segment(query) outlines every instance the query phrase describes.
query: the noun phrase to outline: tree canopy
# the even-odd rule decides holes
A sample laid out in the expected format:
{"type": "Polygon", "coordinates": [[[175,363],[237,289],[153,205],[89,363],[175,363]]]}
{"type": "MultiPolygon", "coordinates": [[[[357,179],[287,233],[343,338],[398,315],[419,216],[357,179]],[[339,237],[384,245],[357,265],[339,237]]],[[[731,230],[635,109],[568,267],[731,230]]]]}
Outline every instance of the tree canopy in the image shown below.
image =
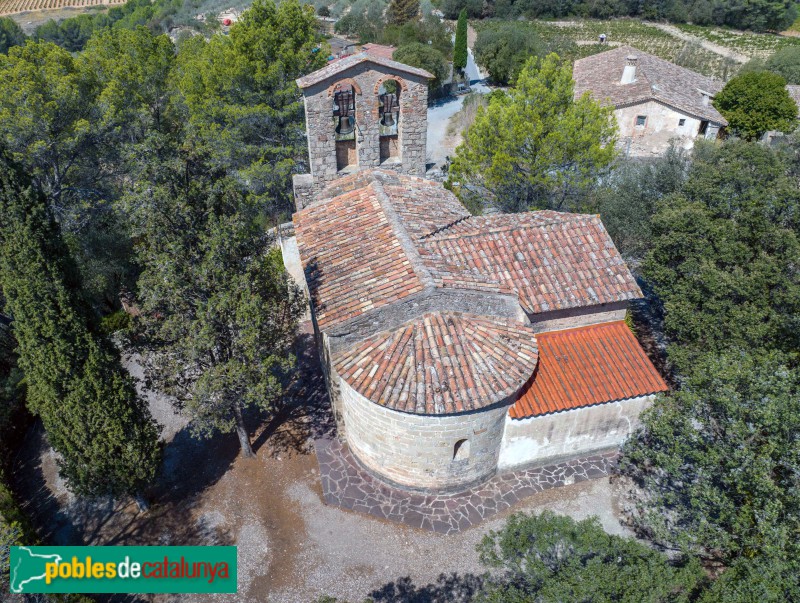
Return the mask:
{"type": "Polygon", "coordinates": [[[192,418],[191,428],[200,436],[237,431],[244,456],[253,455],[242,412],[248,408],[271,409],[281,395],[293,364],[292,347],[299,317],[303,311],[303,299],[287,277],[279,251],[265,232],[258,203],[243,194],[222,171],[213,169],[201,156],[187,155],[180,167],[152,180],[129,197],[138,255],[143,271],[138,284],[143,315],[140,324],[145,347],[151,351],[153,361],[146,373],[160,389],[177,397],[178,408],[192,418]]]}
{"type": "Polygon", "coordinates": [[[616,124],[611,109],[601,106],[587,95],[575,100],[571,66],[561,63],[557,55],[551,54],[542,60],[531,59],[519,75],[516,85],[505,93],[493,94],[487,107],[479,109],[475,122],[466,132],[463,144],[458,147],[450,169],[449,182],[464,197],[479,196],[505,211],[521,211],[546,208],[564,210],[572,208],[583,201],[584,194],[610,164],[615,155],[616,124]]]}
{"type": "Polygon", "coordinates": [[[567,39],[556,39],[545,42],[528,23],[515,21],[501,21],[484,25],[479,32],[474,46],[475,60],[487,70],[492,81],[500,85],[513,85],[519,73],[531,57],[545,58],[549,53],[556,53],[566,61],[574,54],[575,44],[567,39]]]}
{"type": "Polygon", "coordinates": [[[786,80],[780,75],[767,72],[748,72],[731,79],[714,99],[713,104],[727,120],[731,131],[748,140],[753,140],[762,136],[765,132],[773,130],[788,132],[794,130],[797,124],[798,108],[786,89],[786,80]]]}
{"type": "Polygon", "coordinates": [[[539,515],[513,514],[502,529],[485,536],[478,549],[483,564],[499,572],[483,588],[478,600],[487,603],[523,603],[529,601],[556,603],[564,601],[578,601],[640,603],[676,603],[691,601],[690,595],[704,577],[699,563],[692,559],[674,565],[662,554],[634,540],[606,534],[596,518],[578,521],[546,511],[539,515]]]}
{"type": "Polygon", "coordinates": [[[145,403],[137,394],[130,376],[122,369],[118,355],[109,342],[94,332],[90,313],[81,294],[80,281],[44,197],[6,155],[0,163],[0,283],[5,300],[5,309],[13,318],[13,329],[18,343],[19,365],[26,376],[28,409],[40,416],[50,443],[59,454],[59,471],[74,491],[83,494],[135,494],[153,479],[159,463],[158,429],[145,403]]]}
{"type": "Polygon", "coordinates": [[[419,17],[420,7],[420,0],[391,0],[387,12],[387,19],[390,24],[401,25],[410,21],[415,20],[419,17]]]}
{"type": "Polygon", "coordinates": [[[782,76],[788,84],[800,85],[800,47],[794,46],[786,46],[779,49],[768,58],[764,64],[764,66],[767,70],[782,76]]]}
{"type": "Polygon", "coordinates": [[[644,485],[653,498],[644,512],[646,528],[656,542],[725,562],[762,555],[796,555],[796,534],[800,526],[800,499],[797,495],[800,479],[800,450],[797,446],[797,435],[800,431],[800,375],[785,364],[778,353],[765,353],[757,356],[733,351],[722,355],[710,354],[698,359],[681,389],[660,400],[645,415],[643,432],[626,446],[624,467],[644,485]]]}
{"type": "Polygon", "coordinates": [[[652,249],[643,266],[643,275],[652,284],[664,307],[666,332],[674,343],[669,356],[680,371],[689,370],[696,357],[706,352],[730,349],[778,349],[790,354],[800,350],[800,277],[795,268],[800,260],[800,227],[797,210],[800,194],[786,155],[755,143],[732,141],[722,145],[704,145],[696,150],[687,181],[678,194],[665,197],[659,204],[652,223],[652,249]]]}
{"type": "Polygon", "coordinates": [[[440,52],[426,44],[415,42],[403,46],[394,51],[393,55],[393,59],[399,62],[412,66],[424,69],[434,75],[434,79],[429,81],[428,86],[431,91],[437,89],[441,85],[448,75],[448,67],[445,59],[440,52]]]}
{"type": "Polygon", "coordinates": [[[19,25],[15,21],[8,17],[0,17],[0,53],[7,53],[12,46],[16,46],[24,44],[27,37],[19,25]]]}
{"type": "Polygon", "coordinates": [[[453,63],[453,68],[462,72],[465,70],[468,60],[468,47],[467,43],[468,25],[466,9],[462,9],[458,17],[455,37],[453,63]]]}
{"type": "Polygon", "coordinates": [[[270,0],[256,0],[240,21],[233,25],[228,36],[215,36],[208,42],[198,36],[182,44],[178,55],[177,84],[190,135],[206,148],[218,165],[227,165],[230,173],[248,185],[249,192],[257,197],[271,215],[276,217],[291,212],[291,175],[307,162],[302,96],[294,81],[298,77],[323,66],[329,53],[322,49],[313,8],[293,0],[286,0],[277,6],[270,0]]]}

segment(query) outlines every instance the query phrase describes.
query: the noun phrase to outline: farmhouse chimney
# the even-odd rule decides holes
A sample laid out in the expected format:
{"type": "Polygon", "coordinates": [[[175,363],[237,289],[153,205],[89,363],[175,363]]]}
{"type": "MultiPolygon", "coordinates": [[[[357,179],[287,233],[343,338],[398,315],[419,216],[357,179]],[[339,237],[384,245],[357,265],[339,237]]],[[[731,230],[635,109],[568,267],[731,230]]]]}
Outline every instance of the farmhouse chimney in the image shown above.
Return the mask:
{"type": "Polygon", "coordinates": [[[636,75],[636,69],[638,60],[638,56],[630,55],[626,58],[626,64],[624,68],[620,84],[629,84],[634,83],[636,75]]]}
{"type": "Polygon", "coordinates": [[[708,106],[710,102],[711,94],[708,92],[700,90],[700,92],[702,96],[702,102],[703,106],[708,106]]]}

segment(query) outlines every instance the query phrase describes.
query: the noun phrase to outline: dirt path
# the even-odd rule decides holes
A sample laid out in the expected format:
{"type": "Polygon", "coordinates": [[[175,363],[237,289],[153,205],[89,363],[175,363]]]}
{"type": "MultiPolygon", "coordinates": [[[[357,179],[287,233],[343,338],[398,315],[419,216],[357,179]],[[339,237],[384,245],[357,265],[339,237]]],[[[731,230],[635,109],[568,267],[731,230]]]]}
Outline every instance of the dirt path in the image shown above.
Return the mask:
{"type": "Polygon", "coordinates": [[[663,23],[647,22],[647,24],[686,42],[695,43],[707,50],[722,56],[733,60],[741,64],[748,62],[751,58],[728,48],[682,31],[674,26],[663,23]]]}

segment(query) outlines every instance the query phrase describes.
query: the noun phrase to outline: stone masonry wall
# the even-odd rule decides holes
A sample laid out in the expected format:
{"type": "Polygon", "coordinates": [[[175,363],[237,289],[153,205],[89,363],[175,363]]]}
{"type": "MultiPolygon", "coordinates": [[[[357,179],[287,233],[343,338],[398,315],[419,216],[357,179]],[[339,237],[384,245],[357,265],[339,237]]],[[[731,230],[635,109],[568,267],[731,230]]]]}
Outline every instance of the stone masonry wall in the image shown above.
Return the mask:
{"type": "Polygon", "coordinates": [[[574,328],[615,321],[624,320],[627,312],[628,301],[609,303],[591,307],[576,308],[537,314],[529,316],[531,324],[537,333],[574,328]]]}
{"type": "Polygon", "coordinates": [[[386,481],[405,487],[433,491],[461,491],[495,475],[508,405],[473,413],[444,416],[421,416],[391,410],[369,401],[337,376],[332,377],[339,382],[348,445],[351,451],[366,468],[386,481]],[[458,459],[454,459],[456,444],[462,440],[468,441],[459,448],[458,459]]]}
{"type": "Polygon", "coordinates": [[[652,404],[654,396],[648,395],[621,401],[587,407],[520,420],[512,419],[507,415],[498,465],[501,472],[514,470],[527,466],[548,464],[617,447],[622,444],[639,425],[640,413],[652,404]]]}
{"type": "Polygon", "coordinates": [[[394,157],[387,161],[384,167],[412,175],[424,176],[426,169],[427,109],[428,82],[421,77],[368,62],[362,62],[351,69],[303,90],[311,171],[314,194],[318,194],[324,186],[342,175],[337,169],[335,136],[332,116],[333,90],[337,84],[352,85],[355,90],[356,122],[357,169],[380,167],[380,144],[379,89],[384,81],[392,79],[400,83],[400,113],[398,133],[399,149],[399,159],[394,157]]]}

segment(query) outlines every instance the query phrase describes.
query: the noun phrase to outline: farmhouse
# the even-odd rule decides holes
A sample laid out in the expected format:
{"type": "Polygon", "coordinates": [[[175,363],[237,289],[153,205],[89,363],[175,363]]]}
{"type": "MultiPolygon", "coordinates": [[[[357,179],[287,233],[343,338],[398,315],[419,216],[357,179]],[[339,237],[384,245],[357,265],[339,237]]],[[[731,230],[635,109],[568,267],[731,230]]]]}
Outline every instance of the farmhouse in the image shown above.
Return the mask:
{"type": "Polygon", "coordinates": [[[639,414],[666,386],[624,321],[628,303],[643,294],[597,216],[540,211],[513,215],[471,216],[450,191],[424,177],[428,72],[365,53],[339,60],[297,81],[305,97],[311,173],[294,177],[297,210],[293,218],[317,342],[340,438],[365,470],[393,487],[430,492],[458,492],[505,472],[616,448],[637,425],[639,414]]]}
{"type": "Polygon", "coordinates": [[[684,148],[691,148],[698,137],[714,139],[728,122],[712,105],[713,97],[723,88],[723,83],[628,46],[623,46],[575,61],[573,71],[576,98],[588,92],[597,100],[614,106],[620,134],[619,144],[624,155],[634,157],[651,157],[663,154],[675,138],[684,148]]]}

